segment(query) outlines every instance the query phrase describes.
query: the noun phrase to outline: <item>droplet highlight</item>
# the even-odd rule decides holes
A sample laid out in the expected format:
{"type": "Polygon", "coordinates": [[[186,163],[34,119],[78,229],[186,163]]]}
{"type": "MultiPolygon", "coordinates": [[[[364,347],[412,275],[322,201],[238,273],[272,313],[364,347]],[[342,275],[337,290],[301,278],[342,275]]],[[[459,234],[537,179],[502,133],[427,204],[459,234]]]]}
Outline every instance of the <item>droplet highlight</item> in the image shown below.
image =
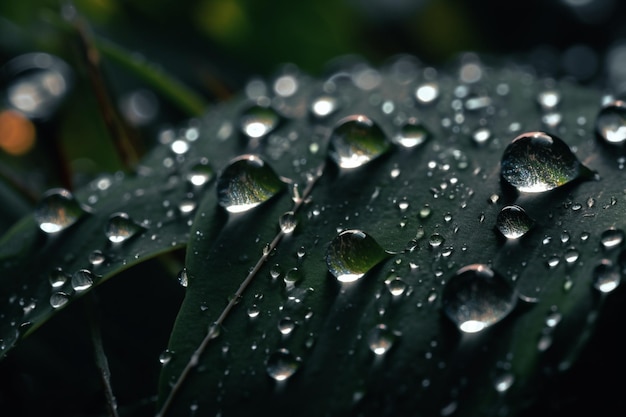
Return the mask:
{"type": "Polygon", "coordinates": [[[34,217],[40,229],[44,232],[50,234],[54,234],[62,231],[68,228],[77,222],[86,212],[77,201],[71,192],[65,189],[55,188],[46,192],[34,210],[34,217]]]}
{"type": "Polygon", "coordinates": [[[142,226],[133,221],[127,213],[123,212],[118,212],[111,215],[105,227],[105,235],[110,242],[117,244],[126,241],[144,230],[142,226]]]}
{"type": "Polygon", "coordinates": [[[510,205],[502,208],[497,217],[496,222],[496,226],[499,232],[507,239],[518,239],[525,235],[530,230],[534,223],[533,219],[531,219],[522,207],[515,205],[510,205]]]}
{"type": "Polygon", "coordinates": [[[389,255],[371,236],[360,230],[345,230],[337,235],[331,242],[328,247],[326,253],[326,262],[328,270],[339,282],[346,283],[356,281],[362,277],[375,266],[389,256],[389,255]]]}
{"type": "Polygon", "coordinates": [[[301,361],[288,350],[282,347],[270,355],[267,361],[266,371],[271,378],[277,381],[284,381],[291,377],[299,368],[301,361]]]}
{"type": "Polygon", "coordinates": [[[265,136],[276,128],[279,124],[280,118],[276,111],[270,107],[261,105],[253,105],[243,111],[241,115],[240,124],[242,132],[250,138],[260,138],[265,136]]]}
{"type": "Polygon", "coordinates": [[[414,148],[426,142],[431,136],[431,134],[427,128],[421,123],[412,117],[401,127],[396,135],[392,139],[395,143],[405,148],[414,148]]]}
{"type": "Polygon", "coordinates": [[[626,102],[619,100],[617,100],[601,108],[597,116],[595,124],[596,135],[604,142],[613,145],[620,145],[626,142],[626,102]]]}
{"type": "Polygon", "coordinates": [[[376,123],[366,116],[362,115],[354,115],[341,119],[335,126],[330,137],[329,154],[332,160],[336,162],[339,167],[346,169],[351,169],[360,167],[379,157],[385,153],[390,149],[391,145],[384,132],[376,123]]]}

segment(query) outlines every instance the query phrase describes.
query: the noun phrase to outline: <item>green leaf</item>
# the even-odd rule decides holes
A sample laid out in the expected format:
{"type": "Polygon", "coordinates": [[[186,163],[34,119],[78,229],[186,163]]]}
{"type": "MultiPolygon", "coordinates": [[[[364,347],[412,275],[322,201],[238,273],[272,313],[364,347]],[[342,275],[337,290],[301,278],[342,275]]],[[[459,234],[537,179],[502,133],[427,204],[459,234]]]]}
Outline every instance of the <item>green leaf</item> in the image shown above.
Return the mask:
{"type": "MultiPolygon", "coordinates": [[[[412,60],[401,57],[378,71],[363,65],[344,68],[320,82],[297,76],[295,95],[268,97],[285,121],[264,138],[250,138],[237,131],[241,114],[249,104],[245,98],[216,107],[203,121],[201,139],[194,143],[193,153],[213,156],[224,166],[235,155],[260,154],[278,174],[289,179],[294,189],[240,214],[226,213],[218,204],[216,192],[208,192],[196,214],[186,257],[187,291],[168,348],[171,358],[162,371],[159,401],[170,415],[284,415],[516,415],[549,383],[548,375],[567,371],[592,332],[607,294],[594,287],[594,277],[608,269],[618,280],[623,266],[623,221],[618,207],[623,195],[623,173],[615,162],[615,147],[606,146],[595,137],[594,120],[601,106],[601,93],[565,82],[539,79],[522,68],[467,62],[440,71],[416,66],[412,60]],[[583,166],[598,173],[598,177],[578,177],[547,192],[519,193],[500,176],[503,151],[522,132],[544,131],[564,140],[583,166]],[[517,293],[513,306],[496,320],[486,317],[482,331],[463,333],[442,311],[444,290],[456,274],[472,264],[505,280],[517,293]],[[364,115],[379,125],[394,147],[383,155],[352,168],[338,166],[326,155],[336,122],[353,115],[364,115]],[[364,276],[350,283],[340,282],[329,272],[325,256],[339,232],[356,229],[376,238],[364,276]],[[506,240],[496,226],[501,208],[516,203],[534,220],[522,238],[506,240]],[[329,116],[319,117],[309,111],[319,95],[331,95],[340,107],[329,116]],[[405,123],[420,124],[432,135],[428,141],[401,139],[405,123]],[[291,210],[298,222],[293,233],[282,233],[278,219],[291,210]],[[547,106],[537,97],[550,90],[559,94],[558,106],[547,106]],[[602,245],[604,231],[622,236],[614,246],[602,245]],[[378,247],[394,256],[381,258],[378,247]]],[[[467,309],[492,302],[479,291],[468,295],[467,309]]],[[[541,164],[530,167],[536,172],[552,169],[541,164]]]]}

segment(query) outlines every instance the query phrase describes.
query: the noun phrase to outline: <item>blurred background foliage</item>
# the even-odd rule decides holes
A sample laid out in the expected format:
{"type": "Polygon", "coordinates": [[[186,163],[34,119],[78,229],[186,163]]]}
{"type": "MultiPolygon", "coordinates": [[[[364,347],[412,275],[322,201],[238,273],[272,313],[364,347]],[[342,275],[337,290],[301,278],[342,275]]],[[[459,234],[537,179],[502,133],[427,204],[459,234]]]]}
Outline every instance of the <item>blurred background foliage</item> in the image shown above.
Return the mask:
{"type": "MultiPolygon", "coordinates": [[[[473,51],[502,60],[514,60],[531,64],[541,76],[568,77],[622,96],[626,90],[626,2],[619,0],[532,0],[513,2],[491,0],[142,0],[12,0],[0,2],[0,216],[1,233],[27,212],[45,189],[60,186],[72,189],[85,183],[99,173],[126,169],[129,161],[120,157],[115,140],[118,133],[135,140],[140,151],[156,144],[159,130],[200,114],[203,109],[234,96],[253,77],[269,78],[288,63],[311,75],[322,76],[336,57],[355,54],[375,66],[395,54],[413,54],[426,65],[444,65],[464,51],[473,51]],[[57,79],[33,78],[40,69],[55,69],[57,79]],[[16,91],[36,101],[15,105],[16,91]],[[95,70],[85,58],[88,53],[100,55],[95,70]]],[[[47,415],[102,415],[104,401],[87,336],[68,339],[76,328],[85,328],[81,314],[71,307],[23,343],[15,353],[0,364],[0,414],[16,416],[39,415],[44,409],[47,415]]],[[[119,401],[129,413],[152,403],[159,367],[158,354],[164,348],[183,292],[169,273],[181,265],[163,271],[162,264],[146,264],[125,273],[135,276],[119,278],[99,290],[99,299],[115,298],[115,304],[102,303],[103,330],[119,401]],[[137,299],[161,308],[137,308],[137,299]]],[[[581,402],[585,388],[591,396],[606,394],[607,384],[580,384],[573,379],[555,387],[529,415],[545,415],[585,409],[591,402],[581,402]]],[[[617,344],[611,349],[612,328],[598,330],[600,337],[591,342],[589,353],[572,375],[598,377],[608,363],[593,350],[602,347],[603,356],[620,355],[617,344]]],[[[607,407],[604,416],[613,415],[607,407]]]]}

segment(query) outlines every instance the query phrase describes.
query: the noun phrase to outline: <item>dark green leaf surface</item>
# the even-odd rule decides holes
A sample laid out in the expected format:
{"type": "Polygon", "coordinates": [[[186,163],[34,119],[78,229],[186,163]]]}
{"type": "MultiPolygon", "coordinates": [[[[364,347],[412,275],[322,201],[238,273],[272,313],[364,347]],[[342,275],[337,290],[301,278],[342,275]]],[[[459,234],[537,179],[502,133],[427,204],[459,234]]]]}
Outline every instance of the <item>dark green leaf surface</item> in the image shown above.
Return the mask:
{"type": "MultiPolygon", "coordinates": [[[[213,110],[202,123],[202,137],[193,151],[224,163],[237,154],[254,153],[264,156],[277,173],[304,188],[309,174],[326,165],[307,202],[296,214],[300,223],[292,234],[285,235],[221,325],[219,336],[212,340],[174,398],[170,415],[234,416],[254,414],[315,416],[478,415],[517,414],[538,393],[549,374],[566,371],[591,332],[606,295],[593,288],[594,270],[603,259],[621,271],[622,242],[609,249],[600,244],[604,230],[625,227],[619,207],[623,196],[623,174],[616,160],[622,150],[604,145],[594,137],[594,120],[601,106],[601,93],[552,80],[540,80],[523,68],[496,68],[474,61],[439,72],[402,58],[379,73],[363,65],[349,67],[318,83],[298,75],[298,92],[288,98],[271,95],[274,108],[284,116],[285,123],[265,137],[250,140],[238,132],[238,117],[248,103],[241,99],[213,110]],[[499,164],[505,148],[519,133],[542,130],[565,140],[583,165],[598,173],[597,178],[580,178],[547,193],[520,194],[502,182],[499,164]],[[486,264],[514,286],[520,298],[510,316],[477,334],[462,333],[441,312],[443,287],[460,268],[472,264],[486,264]],[[406,120],[417,118],[433,135],[426,143],[409,149],[396,143],[388,153],[356,169],[339,169],[327,157],[328,141],[335,121],[360,113],[378,123],[391,141],[406,120]],[[326,248],[342,229],[362,230],[395,255],[377,265],[355,283],[340,283],[327,271],[326,248]],[[512,203],[522,206],[535,223],[528,233],[516,241],[506,241],[495,226],[501,208],[512,203]],[[339,110],[326,118],[310,114],[312,102],[325,90],[338,100],[339,110]],[[421,103],[414,94],[425,83],[437,83],[440,96],[432,103],[421,103]],[[537,102],[540,92],[555,91],[560,95],[559,107],[546,109],[537,102]],[[373,352],[385,340],[389,349],[381,356],[373,352]],[[282,364],[284,381],[270,377],[282,364]]],[[[172,358],[163,368],[159,402],[164,402],[183,369],[265,249],[279,232],[278,218],[294,206],[287,192],[249,211],[237,214],[227,213],[217,204],[216,190],[210,190],[197,212],[185,261],[189,287],[168,347],[172,358]]]]}

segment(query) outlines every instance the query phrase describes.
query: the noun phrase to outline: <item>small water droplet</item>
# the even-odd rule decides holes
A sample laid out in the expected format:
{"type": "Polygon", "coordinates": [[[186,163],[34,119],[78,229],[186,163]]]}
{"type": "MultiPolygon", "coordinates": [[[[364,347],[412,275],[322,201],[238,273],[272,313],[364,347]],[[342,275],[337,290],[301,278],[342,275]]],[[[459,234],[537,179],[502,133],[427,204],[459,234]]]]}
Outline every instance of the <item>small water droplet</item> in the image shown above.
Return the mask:
{"type": "Polygon", "coordinates": [[[166,349],[160,354],[158,359],[161,364],[161,365],[165,365],[169,363],[171,360],[173,356],[173,353],[170,351],[166,349]]]}
{"type": "Polygon", "coordinates": [[[57,288],[61,287],[66,283],[68,279],[68,275],[60,268],[56,268],[50,273],[49,277],[49,281],[52,288],[57,288]]]}
{"type": "Polygon", "coordinates": [[[366,116],[362,115],[353,115],[344,118],[337,122],[331,134],[329,148],[329,155],[337,164],[340,168],[350,169],[362,166],[385,153],[390,149],[391,145],[382,129],[376,123],[366,116]]]}
{"type": "Polygon", "coordinates": [[[482,127],[476,130],[475,130],[473,134],[472,135],[472,139],[474,143],[480,146],[484,145],[488,142],[491,137],[491,132],[488,128],[482,127]]]}
{"type": "Polygon", "coordinates": [[[599,291],[603,293],[608,293],[614,290],[620,284],[621,278],[621,274],[618,267],[614,265],[609,259],[604,259],[593,269],[593,286],[599,291]]]}
{"type": "Polygon", "coordinates": [[[517,239],[528,233],[534,222],[526,213],[522,207],[515,205],[510,205],[502,208],[497,217],[496,226],[500,233],[508,239],[517,239]]]}
{"type": "Polygon", "coordinates": [[[506,392],[513,384],[515,379],[514,380],[514,376],[510,373],[504,373],[496,378],[494,381],[494,388],[495,388],[497,392],[502,393],[506,392]]]}
{"type": "Polygon", "coordinates": [[[213,179],[214,175],[214,171],[212,166],[206,161],[200,161],[192,166],[186,176],[187,180],[194,186],[198,187],[202,186],[206,184],[213,179]]]}
{"type": "Polygon", "coordinates": [[[602,233],[600,237],[600,242],[602,246],[605,250],[609,250],[615,248],[619,246],[623,243],[625,235],[623,230],[614,228],[609,228],[602,233]]]}
{"type": "Polygon", "coordinates": [[[301,361],[292,354],[286,348],[280,348],[269,356],[266,369],[269,376],[277,381],[284,381],[291,377],[299,368],[301,361]]]}
{"type": "Polygon", "coordinates": [[[571,264],[575,263],[578,259],[580,255],[577,249],[572,247],[573,248],[569,248],[565,251],[564,256],[565,261],[569,264],[571,264]]]}
{"type": "Polygon", "coordinates": [[[328,95],[322,95],[313,100],[311,107],[311,112],[316,116],[320,118],[326,117],[333,113],[337,110],[339,106],[339,102],[335,97],[328,95]]]}
{"type": "Polygon", "coordinates": [[[261,105],[252,105],[242,112],[240,123],[241,129],[244,134],[250,138],[259,138],[265,136],[276,128],[279,123],[280,118],[276,111],[270,107],[261,105]]]}
{"type": "Polygon", "coordinates": [[[285,317],[278,321],[278,329],[280,333],[284,335],[288,335],[292,333],[292,331],[296,328],[296,324],[294,320],[289,317],[285,317]]]}
{"type": "Polygon", "coordinates": [[[417,88],[415,94],[417,101],[421,104],[430,104],[434,102],[439,96],[439,87],[437,83],[424,83],[417,88]]]}
{"type": "Polygon", "coordinates": [[[567,144],[557,137],[543,132],[528,132],[516,137],[506,148],[501,159],[501,175],[507,182],[521,192],[534,193],[545,192],[579,179],[591,179],[595,173],[581,164],[567,144]]]}
{"type": "Polygon", "coordinates": [[[394,343],[397,336],[384,324],[379,324],[369,331],[367,338],[368,345],[371,351],[378,355],[383,355],[389,351],[392,347],[394,343]]]}
{"type": "Polygon", "coordinates": [[[224,170],[218,179],[217,189],[219,204],[229,212],[236,213],[247,211],[268,200],[286,187],[274,170],[261,157],[254,155],[243,155],[234,159],[224,170]]]}
{"type": "Polygon", "coordinates": [[[49,234],[57,233],[66,229],[78,221],[85,213],[85,211],[76,200],[72,194],[67,190],[59,188],[55,188],[47,191],[35,208],[34,217],[41,230],[49,234]]]}
{"type": "Polygon", "coordinates": [[[188,285],[188,277],[187,270],[186,268],[182,268],[179,272],[177,276],[177,280],[180,285],[184,287],[187,287],[188,285]]]}
{"type": "Polygon", "coordinates": [[[347,230],[338,234],[329,245],[326,252],[326,262],[329,272],[339,281],[344,283],[356,281],[362,277],[370,270],[389,255],[371,236],[360,230],[347,230]]]}
{"type": "Polygon", "coordinates": [[[443,308],[445,313],[460,330],[466,333],[473,333],[478,332],[500,321],[508,315],[516,305],[517,297],[516,292],[502,276],[486,265],[480,264],[472,264],[459,269],[456,273],[445,285],[442,297],[443,308]]]}
{"type": "Polygon", "coordinates": [[[73,273],[71,280],[71,284],[73,289],[78,292],[87,290],[93,285],[94,281],[94,275],[90,270],[86,269],[81,269],[73,273]]]}
{"type": "Polygon", "coordinates": [[[404,294],[407,288],[407,283],[399,277],[395,277],[385,282],[387,289],[395,298],[404,294]]]}
{"type": "Polygon", "coordinates": [[[93,250],[89,255],[88,259],[89,263],[93,266],[98,266],[104,263],[106,259],[105,255],[99,250],[93,250]]]}
{"type": "Polygon", "coordinates": [[[297,225],[297,220],[295,215],[293,211],[289,211],[282,214],[279,219],[279,226],[283,233],[288,234],[292,233],[295,229],[297,225]]]}
{"type": "Polygon", "coordinates": [[[441,246],[444,243],[445,239],[441,234],[437,233],[433,233],[429,238],[429,245],[434,248],[441,246]]]}
{"type": "Polygon", "coordinates": [[[431,134],[425,126],[415,118],[410,118],[399,130],[397,134],[392,138],[395,143],[405,148],[413,148],[422,144],[430,138],[431,134]]]}
{"type": "Polygon", "coordinates": [[[615,145],[620,145],[626,142],[626,103],[620,100],[618,100],[604,106],[599,112],[597,116],[595,125],[596,133],[600,139],[607,143],[615,145]]]}
{"type": "Polygon", "coordinates": [[[49,302],[50,301],[51,308],[57,309],[63,307],[69,300],[69,295],[63,292],[56,292],[51,295],[49,302]]]}
{"type": "Polygon", "coordinates": [[[127,213],[119,212],[111,215],[105,227],[105,234],[109,241],[113,243],[121,243],[131,238],[144,230],[142,226],[133,221],[127,213]]]}
{"type": "Polygon", "coordinates": [[[248,317],[253,318],[255,318],[259,316],[260,312],[260,308],[255,304],[253,304],[253,305],[249,307],[247,311],[248,317]]]}

